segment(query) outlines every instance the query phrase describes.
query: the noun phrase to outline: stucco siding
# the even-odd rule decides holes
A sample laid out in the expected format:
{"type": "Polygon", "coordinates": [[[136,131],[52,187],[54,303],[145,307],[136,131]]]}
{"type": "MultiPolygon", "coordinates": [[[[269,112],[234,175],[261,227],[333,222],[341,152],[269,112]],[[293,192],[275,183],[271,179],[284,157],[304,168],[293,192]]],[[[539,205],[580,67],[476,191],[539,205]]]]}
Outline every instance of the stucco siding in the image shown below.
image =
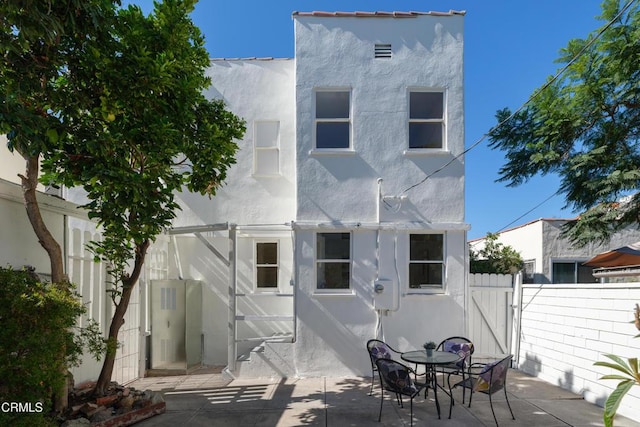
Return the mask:
{"type": "MultiPolygon", "coordinates": [[[[463,90],[463,18],[458,16],[444,17],[423,16],[409,19],[381,19],[297,17],[295,22],[298,197],[298,220],[324,221],[341,220],[372,221],[376,219],[377,179],[382,177],[384,194],[397,195],[460,153],[464,149],[463,90]],[[408,154],[408,95],[411,88],[444,89],[446,101],[446,148],[426,154],[408,154]],[[314,90],[337,88],[350,91],[352,152],[329,155],[314,149],[314,90]],[[393,52],[391,59],[374,58],[375,43],[391,43],[393,52]]],[[[464,218],[464,165],[461,157],[408,195],[400,211],[404,220],[446,222],[461,222],[464,218]]]]}

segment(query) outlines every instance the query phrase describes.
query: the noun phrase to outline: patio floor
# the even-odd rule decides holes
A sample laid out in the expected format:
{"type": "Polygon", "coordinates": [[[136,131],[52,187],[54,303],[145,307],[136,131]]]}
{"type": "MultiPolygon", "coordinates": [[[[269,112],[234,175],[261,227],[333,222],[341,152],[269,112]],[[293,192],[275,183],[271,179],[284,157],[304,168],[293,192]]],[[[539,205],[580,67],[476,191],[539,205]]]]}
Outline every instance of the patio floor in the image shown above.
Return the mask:
{"type": "MultiPolygon", "coordinates": [[[[337,426],[404,426],[410,424],[408,400],[401,409],[387,392],[383,403],[382,422],[378,422],[380,399],[379,385],[369,397],[370,378],[329,378],[249,379],[226,380],[221,374],[202,371],[191,375],[166,377],[144,378],[129,384],[137,389],[163,391],[167,406],[167,412],[135,425],[143,427],[186,426],[337,426]]],[[[509,398],[516,420],[511,419],[502,391],[494,395],[494,406],[500,426],[602,426],[602,408],[587,402],[577,395],[515,370],[510,370],[508,378],[509,398]]],[[[443,419],[438,420],[432,390],[426,400],[421,396],[414,400],[414,425],[473,426],[495,426],[487,395],[475,394],[471,408],[461,404],[462,390],[456,390],[452,418],[448,419],[449,398],[443,393],[439,393],[443,419]]],[[[615,421],[616,427],[640,426],[637,422],[618,416],[615,421]]]]}

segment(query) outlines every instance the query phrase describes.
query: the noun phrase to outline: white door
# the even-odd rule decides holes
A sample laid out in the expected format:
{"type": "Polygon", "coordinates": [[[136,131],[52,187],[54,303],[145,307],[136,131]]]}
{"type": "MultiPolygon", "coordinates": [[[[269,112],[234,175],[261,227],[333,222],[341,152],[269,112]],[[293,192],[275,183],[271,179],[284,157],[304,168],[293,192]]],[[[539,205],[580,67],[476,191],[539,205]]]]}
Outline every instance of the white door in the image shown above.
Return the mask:
{"type": "Polygon", "coordinates": [[[165,281],[152,281],[151,286],[151,365],[152,369],[162,368],[166,369],[186,367],[185,341],[185,281],[175,280],[167,280],[165,281]]]}

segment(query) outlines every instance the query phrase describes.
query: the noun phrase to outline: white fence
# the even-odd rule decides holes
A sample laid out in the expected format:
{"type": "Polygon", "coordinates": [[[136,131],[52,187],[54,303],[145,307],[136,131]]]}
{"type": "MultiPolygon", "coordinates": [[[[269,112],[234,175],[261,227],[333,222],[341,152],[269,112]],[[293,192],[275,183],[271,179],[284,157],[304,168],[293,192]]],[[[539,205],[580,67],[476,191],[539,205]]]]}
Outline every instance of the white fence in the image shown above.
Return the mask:
{"type": "MultiPolygon", "coordinates": [[[[616,380],[600,380],[603,375],[613,373],[611,369],[593,366],[595,361],[608,361],[604,354],[614,354],[624,357],[637,357],[640,340],[633,338],[638,332],[632,322],[635,303],[640,301],[640,283],[626,284],[522,285],[521,318],[519,345],[516,356],[517,367],[527,373],[584,396],[585,400],[602,406],[617,384],[616,380]]],[[[640,387],[634,387],[624,399],[617,413],[640,421],[640,387]]]]}

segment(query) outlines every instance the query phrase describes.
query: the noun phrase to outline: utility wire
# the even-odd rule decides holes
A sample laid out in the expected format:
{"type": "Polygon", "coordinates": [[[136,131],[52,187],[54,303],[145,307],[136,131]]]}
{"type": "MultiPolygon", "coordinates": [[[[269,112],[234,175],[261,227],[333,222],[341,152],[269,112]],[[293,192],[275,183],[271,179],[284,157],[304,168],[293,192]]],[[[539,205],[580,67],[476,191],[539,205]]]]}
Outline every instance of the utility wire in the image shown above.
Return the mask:
{"type": "Polygon", "coordinates": [[[556,191],[545,199],[532,208],[515,219],[497,231],[495,233],[499,233],[505,230],[512,225],[533,211],[551,199],[557,195],[558,195],[558,192],[556,191]]]}
{"type": "Polygon", "coordinates": [[[421,185],[433,176],[446,168],[451,164],[479,145],[483,141],[493,132],[502,126],[520,112],[541,93],[558,79],[588,48],[592,46],[595,41],[628,9],[636,0],[631,0],[619,11],[620,12],[604,26],[601,29],[592,40],[585,44],[579,52],[547,82],[538,90],[531,95],[524,103],[509,116],[494,126],[487,132],[482,135],[478,140],[462,152],[443,165],[426,176],[420,181],[403,190],[400,194],[401,196],[405,194],[409,191],[421,185]]]}

